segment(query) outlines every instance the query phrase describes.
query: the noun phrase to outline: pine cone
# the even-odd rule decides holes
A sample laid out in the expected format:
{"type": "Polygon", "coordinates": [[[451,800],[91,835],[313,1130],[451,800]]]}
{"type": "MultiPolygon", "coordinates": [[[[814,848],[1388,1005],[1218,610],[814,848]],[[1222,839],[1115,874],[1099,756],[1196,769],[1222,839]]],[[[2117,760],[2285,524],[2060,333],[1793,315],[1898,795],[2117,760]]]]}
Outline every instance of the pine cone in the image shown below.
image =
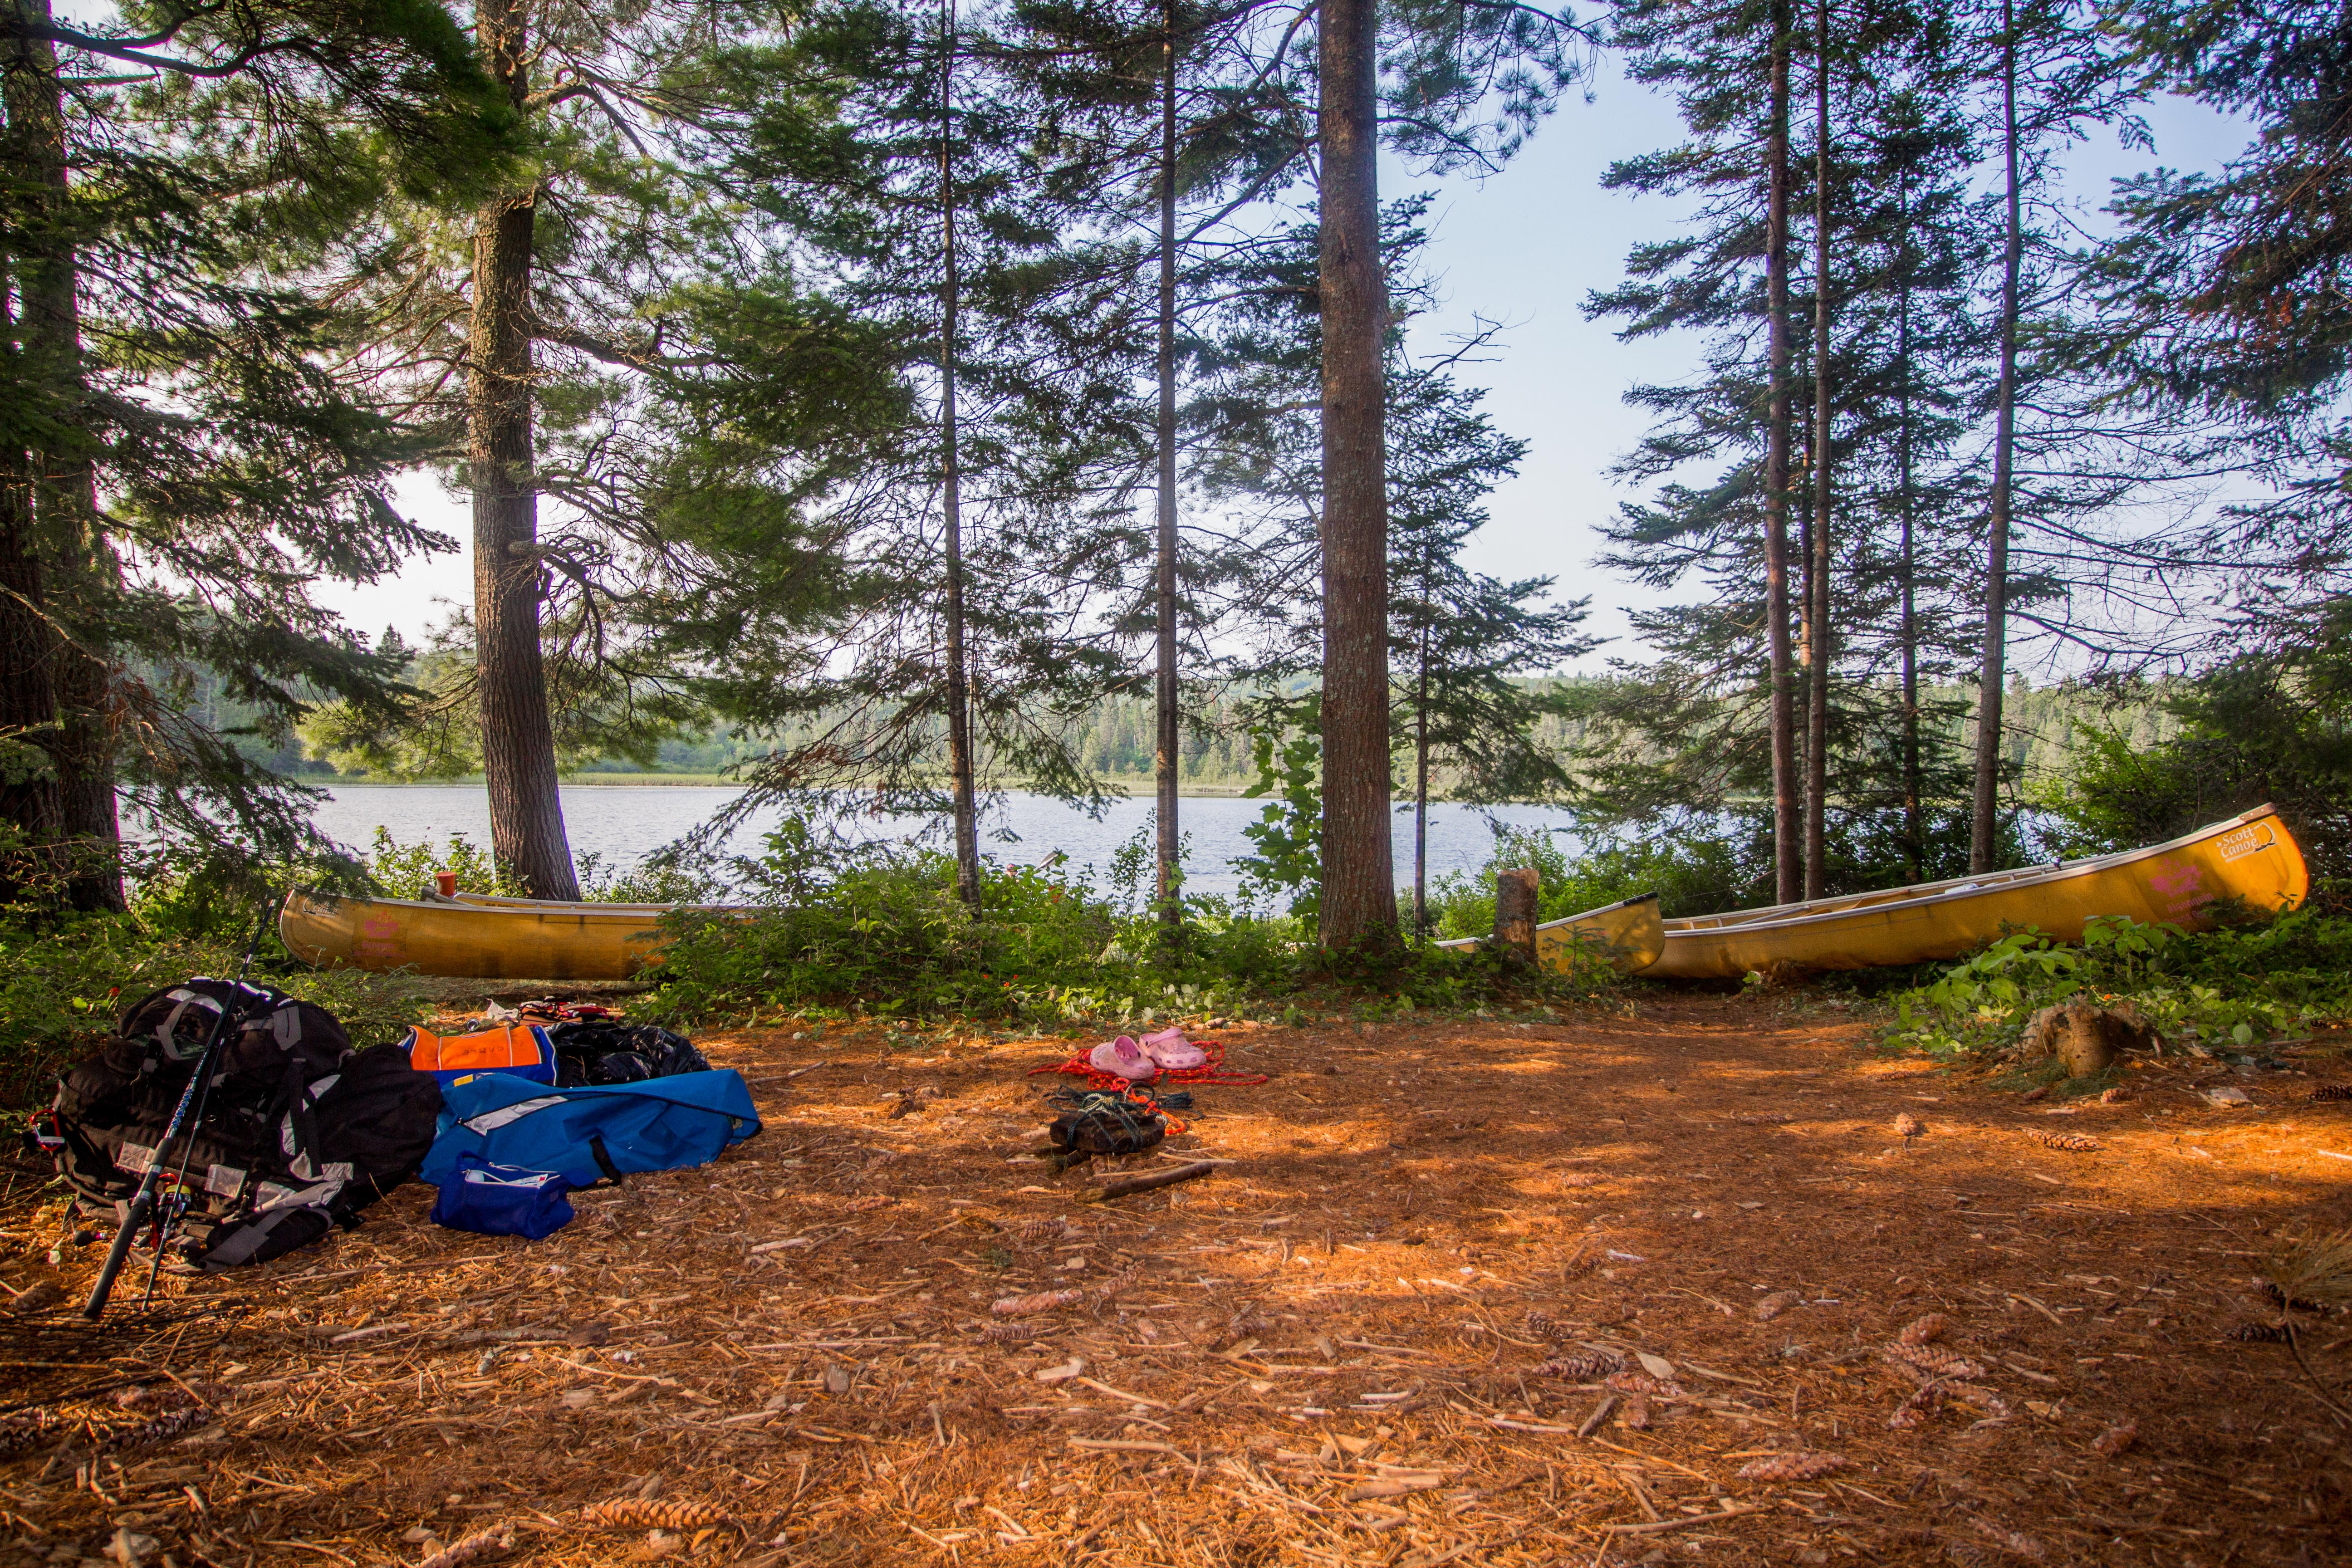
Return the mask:
{"type": "Polygon", "coordinates": [[[2242,1323],[2229,1337],[2240,1342],[2253,1343],[2284,1343],[2289,1341],[2289,1333],[2285,1325],[2256,1322],[2242,1323]]]}
{"type": "Polygon", "coordinates": [[[129,1426],[91,1430],[92,1449],[95,1454],[151,1445],[173,1439],[214,1419],[211,1411],[192,1404],[171,1412],[129,1426]]]}
{"type": "Polygon", "coordinates": [[[1552,1316],[1539,1310],[1529,1310],[1525,1316],[1525,1326],[1531,1335],[1548,1341],[1559,1338],[1559,1325],[1552,1316]]]}
{"type": "Polygon", "coordinates": [[[1983,1376],[1982,1369],[1976,1363],[1952,1352],[1929,1345],[1895,1343],[1885,1347],[1882,1353],[1889,1363],[1908,1367],[1935,1379],[1966,1380],[1983,1376]]]}
{"type": "Polygon", "coordinates": [[[1940,1382],[1930,1382],[1921,1385],[1889,1415],[1887,1426],[1893,1430],[1912,1430],[1925,1424],[1926,1418],[1941,1405],[1944,1385],[1940,1382]]]}
{"type": "Polygon", "coordinates": [[[1084,1293],[1093,1300],[1106,1300],[1138,1284],[1141,1279],[1142,1271],[1139,1266],[1107,1278],[1087,1288],[1084,1293]]]}
{"type": "Polygon", "coordinates": [[[460,1540],[448,1547],[424,1559],[416,1568],[458,1568],[512,1549],[515,1541],[512,1525],[499,1525],[460,1540]]]}
{"type": "Polygon", "coordinates": [[[1964,1384],[1937,1384],[1944,1396],[1984,1411],[1995,1417],[2007,1416],[2010,1408],[1993,1392],[1964,1384]]]}
{"type": "Polygon", "coordinates": [[[1646,1373],[1629,1371],[1614,1373],[1603,1379],[1606,1386],[1622,1394],[1675,1399],[1686,1397],[1684,1390],[1673,1381],[1656,1378],[1646,1373]]]}
{"type": "Polygon", "coordinates": [[[1894,1131],[1897,1135],[1906,1139],[1916,1138],[1922,1135],[1926,1130],[1923,1123],[1912,1114],[1906,1111],[1898,1114],[1894,1124],[1894,1131]]]}
{"type": "Polygon", "coordinates": [[[2336,1083],[2322,1086],[2315,1089],[2309,1097],[2313,1102],[2325,1102],[2352,1100],[2352,1084],[2336,1083]]]}
{"type": "Polygon", "coordinates": [[[622,1497],[587,1507],[582,1510],[583,1523],[593,1529],[658,1529],[684,1531],[724,1522],[728,1517],[724,1510],[709,1503],[631,1497],[622,1497]]]}
{"type": "Polygon", "coordinates": [[[1799,1302],[1801,1299],[1798,1292],[1783,1290],[1770,1293],[1757,1301],[1753,1309],[1753,1315],[1759,1321],[1769,1321],[1799,1302]]]}
{"type": "Polygon", "coordinates": [[[2037,1129],[2028,1132],[2031,1138],[2049,1148],[2070,1152],[2091,1152],[2099,1150],[2101,1146],[2097,1142],[2084,1135],[2037,1129]]]}
{"type": "Polygon", "coordinates": [[[1943,1313],[1929,1313],[1906,1325],[1898,1334],[1898,1342],[1905,1346],[1921,1346],[1930,1344],[1944,1337],[1951,1326],[1949,1318],[1943,1313]]]}
{"type": "Polygon", "coordinates": [[[1843,1456],[1824,1452],[1798,1452],[1757,1458],[1736,1472],[1738,1479],[1771,1481],[1792,1481],[1812,1479],[1846,1467],[1849,1462],[1843,1456]]]}
{"type": "Polygon", "coordinates": [[[1075,1304],[1083,1299],[1086,1293],[1078,1289],[1041,1292],[1026,1296],[1001,1300],[992,1304],[992,1312],[998,1317],[1018,1317],[1051,1310],[1075,1304]]]}
{"type": "Polygon", "coordinates": [[[1041,1331],[1034,1325],[1016,1323],[991,1324],[980,1330],[977,1336],[982,1342],[997,1342],[1027,1341],[1036,1336],[1041,1331]]]}
{"type": "Polygon", "coordinates": [[[2274,1282],[2265,1278],[2255,1279],[2256,1288],[2270,1303],[2283,1311],[2290,1310],[2316,1313],[2326,1311],[2326,1308],[2321,1303],[2298,1298],[2291,1298],[2274,1282]]]}
{"type": "Polygon", "coordinates": [[[2108,1105],[2126,1103],[2133,1098],[2126,1089],[2120,1087],[2114,1087],[2102,1091],[2099,1097],[2099,1103],[2108,1105]]]}
{"type": "Polygon", "coordinates": [[[1578,1383],[1597,1381],[1620,1371],[1624,1364],[1620,1358],[1607,1352],[1587,1351],[1548,1359],[1531,1370],[1534,1374],[1559,1378],[1578,1383]]]}
{"type": "Polygon", "coordinates": [[[2123,1453],[2136,1443],[2138,1429],[2137,1421],[2128,1419],[2104,1431],[2091,1445],[2092,1449],[2102,1456],[2112,1458],[2123,1453]]]}
{"type": "Polygon", "coordinates": [[[1068,1234],[1071,1228],[1066,1219],[1059,1215],[1029,1221],[1018,1227],[1016,1234],[1021,1240],[1034,1241],[1068,1234]]]}

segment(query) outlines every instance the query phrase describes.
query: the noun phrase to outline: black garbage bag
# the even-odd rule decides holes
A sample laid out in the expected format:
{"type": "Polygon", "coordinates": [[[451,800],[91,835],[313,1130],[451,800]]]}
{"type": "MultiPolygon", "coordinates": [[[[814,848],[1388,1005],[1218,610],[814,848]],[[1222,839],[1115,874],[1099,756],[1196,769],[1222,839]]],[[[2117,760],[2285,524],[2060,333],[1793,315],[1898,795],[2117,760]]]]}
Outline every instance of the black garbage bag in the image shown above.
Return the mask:
{"type": "Polygon", "coordinates": [[[555,1025],[548,1033],[557,1053],[557,1086],[574,1087],[627,1083],[710,1069],[709,1064],[687,1037],[652,1025],[627,1026],[608,1018],[571,1020],[555,1025]]]}

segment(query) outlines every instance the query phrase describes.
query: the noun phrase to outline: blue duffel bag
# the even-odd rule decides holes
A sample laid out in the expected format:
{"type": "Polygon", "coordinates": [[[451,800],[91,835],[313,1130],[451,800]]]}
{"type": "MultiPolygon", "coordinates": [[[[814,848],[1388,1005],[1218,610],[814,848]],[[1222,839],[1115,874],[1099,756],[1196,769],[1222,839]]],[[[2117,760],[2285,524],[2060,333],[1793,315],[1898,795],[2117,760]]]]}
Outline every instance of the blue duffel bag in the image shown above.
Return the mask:
{"type": "Polygon", "coordinates": [[[517,1236],[536,1241],[568,1225],[575,1215],[567,1195],[572,1185],[562,1173],[487,1163],[475,1155],[462,1156],[450,1179],[443,1182],[430,1216],[434,1222],[450,1228],[485,1235],[517,1236]]]}
{"type": "Polygon", "coordinates": [[[467,1155],[491,1164],[562,1173],[577,1189],[630,1173],[698,1166],[760,1131],[761,1124],[740,1073],[722,1069],[619,1084],[552,1088],[501,1073],[487,1073],[453,1083],[444,1089],[446,1124],[422,1163],[421,1179],[437,1185],[447,1185],[467,1155]]]}

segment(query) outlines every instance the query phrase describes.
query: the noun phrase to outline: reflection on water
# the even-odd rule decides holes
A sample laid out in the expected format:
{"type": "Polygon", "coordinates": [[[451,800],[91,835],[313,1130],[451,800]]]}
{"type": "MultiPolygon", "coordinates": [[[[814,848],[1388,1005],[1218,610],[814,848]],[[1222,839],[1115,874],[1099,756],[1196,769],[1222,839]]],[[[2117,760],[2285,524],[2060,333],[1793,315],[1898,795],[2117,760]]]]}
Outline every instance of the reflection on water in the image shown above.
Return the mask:
{"type": "MultiPolygon", "coordinates": [[[[623,868],[700,826],[740,792],[725,786],[565,786],[562,795],[570,842],[575,856],[595,855],[606,866],[623,868]]],[[[313,816],[320,829],[346,845],[365,848],[381,825],[401,842],[445,841],[454,832],[488,846],[488,795],[478,784],[396,786],[337,784],[313,816]]],[[[1099,821],[1044,796],[1013,794],[1000,799],[983,826],[983,852],[1010,864],[1038,863],[1058,850],[1075,866],[1106,869],[1113,852],[1144,827],[1152,809],[1148,797],[1115,800],[1099,821]]],[[[1181,807],[1189,890],[1210,894],[1233,894],[1239,881],[1229,862],[1251,848],[1240,828],[1257,819],[1264,802],[1230,797],[1187,797],[1181,807]]],[[[1475,807],[1440,803],[1432,808],[1429,839],[1430,875],[1477,867],[1491,852],[1488,816],[1521,826],[1566,826],[1566,814],[1535,806],[1475,807]]],[[[1412,817],[1402,812],[1395,817],[1394,851],[1399,886],[1410,886],[1412,817]]],[[[734,845],[748,851],[782,814],[772,807],[753,816],[735,836],[734,845]]],[[[923,825],[905,819],[852,826],[912,837],[923,825]]]]}

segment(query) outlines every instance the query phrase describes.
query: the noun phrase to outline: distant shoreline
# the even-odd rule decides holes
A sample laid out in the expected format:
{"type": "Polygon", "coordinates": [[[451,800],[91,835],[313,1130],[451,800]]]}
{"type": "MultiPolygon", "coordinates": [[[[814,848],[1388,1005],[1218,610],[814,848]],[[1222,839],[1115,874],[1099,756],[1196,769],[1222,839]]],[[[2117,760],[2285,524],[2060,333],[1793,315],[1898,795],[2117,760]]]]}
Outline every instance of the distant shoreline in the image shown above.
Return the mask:
{"type": "MultiPolygon", "coordinates": [[[[712,773],[599,773],[564,775],[559,781],[562,785],[602,788],[619,787],[696,787],[743,789],[750,787],[741,781],[712,773]]],[[[390,790],[484,787],[480,775],[429,780],[388,780],[311,776],[299,778],[297,782],[329,790],[356,788],[390,790]]],[[[1180,795],[1194,798],[1241,798],[1248,786],[1232,784],[1191,784],[1180,786],[1180,795]]],[[[1119,780],[1103,781],[1108,787],[1124,788],[1128,798],[1152,799],[1150,780],[1135,781],[1119,780]]]]}

